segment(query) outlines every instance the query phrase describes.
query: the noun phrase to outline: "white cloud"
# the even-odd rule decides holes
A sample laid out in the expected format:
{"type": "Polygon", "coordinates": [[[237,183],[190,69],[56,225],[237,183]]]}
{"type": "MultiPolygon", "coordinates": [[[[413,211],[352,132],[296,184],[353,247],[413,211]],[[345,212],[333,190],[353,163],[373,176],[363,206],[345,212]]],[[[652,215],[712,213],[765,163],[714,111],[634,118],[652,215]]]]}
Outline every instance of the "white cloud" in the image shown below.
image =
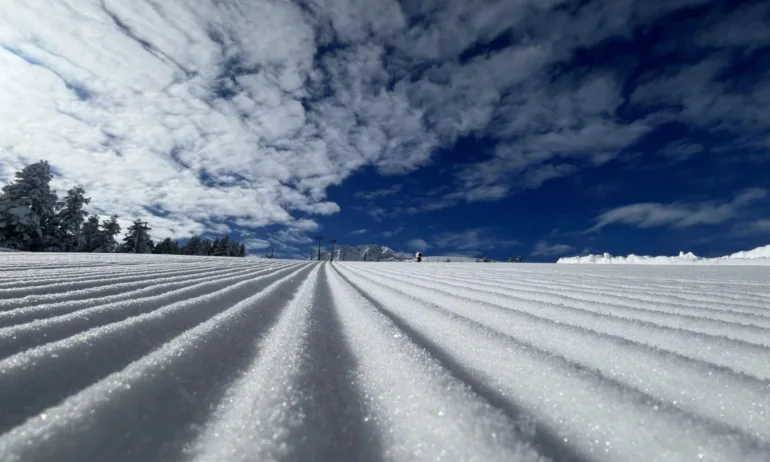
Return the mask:
{"type": "Polygon", "coordinates": [[[391,230],[382,232],[383,237],[390,238],[401,233],[404,229],[403,225],[395,228],[391,230]]]}
{"type": "MultiPolygon", "coordinates": [[[[601,67],[571,72],[566,68],[578,48],[586,49],[611,37],[628,37],[635,27],[651,24],[666,14],[706,0],[589,2],[565,8],[564,0],[429,0],[409,3],[392,0],[307,0],[298,5],[291,2],[228,0],[214,2],[81,0],[75,9],[57,0],[5,4],[0,13],[0,182],[8,182],[14,170],[45,156],[58,171],[55,187],[62,190],[81,182],[93,198],[93,212],[143,218],[160,231],[179,237],[195,232],[217,232],[230,223],[241,229],[277,225],[308,231],[317,226],[310,215],[333,215],[341,210],[325,194],[358,170],[369,166],[386,175],[406,174],[431,163],[441,148],[451,147],[461,136],[498,139],[499,143],[484,160],[461,165],[447,191],[416,199],[395,212],[372,206],[366,212],[376,219],[449,207],[464,201],[491,201],[609,162],[664,121],[678,120],[709,129],[765,151],[770,144],[770,79],[733,82],[724,77],[733,56],[770,42],[762,19],[770,7],[764,4],[734,9],[727,17],[716,16],[699,27],[687,46],[710,53],[698,64],[653,71],[637,79],[601,67]],[[628,109],[648,109],[654,114],[629,121],[628,109]],[[500,49],[473,48],[497,40],[510,43],[500,49]],[[157,221],[146,208],[165,211],[157,221]]],[[[403,192],[398,186],[358,194],[359,199],[372,200],[403,192]]],[[[667,152],[679,159],[701,155],[693,146],[672,145],[667,152]]]]}
{"type": "Polygon", "coordinates": [[[550,244],[546,241],[542,240],[537,242],[532,252],[532,256],[550,257],[561,256],[566,254],[575,252],[575,247],[565,244],[550,244]]]}
{"type": "Polygon", "coordinates": [[[407,242],[407,246],[411,249],[420,251],[424,251],[431,247],[430,246],[425,240],[421,239],[413,239],[407,242]]]}
{"type": "Polygon", "coordinates": [[[365,234],[369,231],[366,229],[357,229],[359,230],[355,230],[349,233],[349,235],[360,235],[365,234]]]}
{"type": "Polygon", "coordinates": [[[756,188],[750,188],[736,195],[733,200],[727,202],[673,203],[668,204],[654,203],[642,203],[627,205],[610,210],[598,216],[595,220],[595,224],[589,231],[597,231],[611,224],[622,224],[645,228],[668,226],[683,228],[701,225],[712,225],[724,222],[735,217],[741,211],[750,205],[765,198],[767,194],[766,189],[756,188]]]}

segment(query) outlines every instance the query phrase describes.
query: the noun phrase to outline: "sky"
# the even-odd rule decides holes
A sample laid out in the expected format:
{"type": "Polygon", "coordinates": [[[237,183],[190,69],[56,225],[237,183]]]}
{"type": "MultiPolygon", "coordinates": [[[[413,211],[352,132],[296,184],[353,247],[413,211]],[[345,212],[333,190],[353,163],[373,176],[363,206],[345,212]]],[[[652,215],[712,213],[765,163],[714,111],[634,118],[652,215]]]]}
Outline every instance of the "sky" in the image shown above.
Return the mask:
{"type": "Polygon", "coordinates": [[[465,255],[503,259],[519,253],[531,261],[553,261],[560,256],[590,253],[677,254],[681,249],[707,257],[770,244],[770,33],[770,2],[683,0],[652,1],[470,0],[199,0],[6,0],[0,10],[0,185],[26,164],[45,158],[53,165],[58,192],[82,183],[92,198],[89,210],[100,215],[118,214],[125,224],[137,217],[148,221],[156,238],[227,234],[244,240],[253,254],[275,247],[277,256],[293,258],[308,256],[316,234],[344,245],[381,244],[400,251],[439,255],[465,255]]]}

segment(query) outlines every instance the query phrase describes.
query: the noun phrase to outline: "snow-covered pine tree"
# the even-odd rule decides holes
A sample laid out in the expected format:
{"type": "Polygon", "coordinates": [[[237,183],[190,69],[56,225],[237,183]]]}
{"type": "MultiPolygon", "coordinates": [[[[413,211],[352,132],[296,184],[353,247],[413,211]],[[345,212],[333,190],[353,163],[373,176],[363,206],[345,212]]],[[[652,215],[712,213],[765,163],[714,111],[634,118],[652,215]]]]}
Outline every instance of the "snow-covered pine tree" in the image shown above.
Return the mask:
{"type": "Polygon", "coordinates": [[[119,247],[119,252],[126,253],[151,253],[154,246],[153,242],[149,235],[150,229],[147,222],[143,222],[139,219],[136,219],[130,227],[128,228],[126,237],[123,240],[123,244],[119,247]]]}
{"type": "Polygon", "coordinates": [[[19,250],[41,250],[45,244],[50,223],[54,216],[57,199],[55,192],[49,187],[53,176],[50,165],[44,160],[25,167],[15,174],[16,179],[2,188],[0,196],[0,245],[19,250]]]}
{"type": "Polygon", "coordinates": [[[117,220],[119,215],[112,215],[109,220],[103,220],[100,226],[98,244],[93,251],[95,252],[110,253],[118,251],[119,246],[115,238],[121,232],[121,228],[117,220]]]}
{"type": "Polygon", "coordinates": [[[77,185],[69,190],[64,198],[59,204],[59,210],[55,217],[54,221],[56,225],[54,231],[56,238],[58,250],[65,252],[70,252],[79,251],[84,244],[81,227],[88,214],[84,209],[91,199],[85,197],[85,188],[81,185],[77,185]]]}

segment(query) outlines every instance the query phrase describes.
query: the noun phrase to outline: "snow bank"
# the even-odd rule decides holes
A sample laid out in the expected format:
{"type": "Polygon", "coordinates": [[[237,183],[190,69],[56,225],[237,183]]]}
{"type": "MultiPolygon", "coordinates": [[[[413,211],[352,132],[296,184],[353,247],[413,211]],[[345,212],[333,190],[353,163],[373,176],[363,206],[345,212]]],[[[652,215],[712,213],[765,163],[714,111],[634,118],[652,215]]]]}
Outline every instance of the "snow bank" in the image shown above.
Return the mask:
{"type": "Polygon", "coordinates": [[[680,252],[678,256],[638,256],[633,254],[626,256],[614,256],[608,253],[600,255],[592,255],[560,258],[556,263],[563,264],[658,264],[662,265],[671,264],[729,264],[738,265],[742,264],[770,266],[770,245],[751,250],[738,252],[731,255],[714,258],[705,258],[699,257],[690,252],[686,253],[680,252]]]}

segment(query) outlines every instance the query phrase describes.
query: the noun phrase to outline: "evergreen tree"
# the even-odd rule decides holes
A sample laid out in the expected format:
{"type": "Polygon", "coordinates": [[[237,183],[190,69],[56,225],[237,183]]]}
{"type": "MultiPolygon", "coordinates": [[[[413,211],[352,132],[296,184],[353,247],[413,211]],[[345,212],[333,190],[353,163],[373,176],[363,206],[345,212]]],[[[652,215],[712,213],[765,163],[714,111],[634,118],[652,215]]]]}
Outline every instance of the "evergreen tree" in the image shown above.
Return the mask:
{"type": "Polygon", "coordinates": [[[201,242],[201,237],[197,235],[193,235],[184,245],[181,250],[182,255],[199,255],[201,248],[202,243],[201,242]]]}
{"type": "Polygon", "coordinates": [[[139,219],[136,219],[128,229],[127,236],[123,239],[123,243],[120,247],[119,251],[123,253],[149,253],[153,252],[154,244],[152,240],[149,236],[150,229],[147,222],[143,222],[139,219]]]}
{"type": "Polygon", "coordinates": [[[82,252],[94,252],[100,245],[102,238],[99,227],[99,219],[97,215],[91,215],[85,223],[83,224],[80,235],[82,244],[78,250],[82,252]]]}
{"type": "Polygon", "coordinates": [[[213,256],[218,256],[220,255],[222,251],[222,246],[220,238],[216,238],[212,244],[209,252],[208,255],[213,256]]]}
{"type": "Polygon", "coordinates": [[[118,215],[112,215],[109,220],[103,220],[101,224],[101,228],[99,232],[98,245],[93,251],[97,252],[110,253],[118,251],[118,244],[115,238],[121,232],[121,228],[117,221],[118,215]]]}
{"type": "Polygon", "coordinates": [[[206,255],[211,255],[213,245],[211,241],[208,239],[204,239],[201,241],[201,245],[199,251],[196,255],[208,256],[206,255]]]}
{"type": "Polygon", "coordinates": [[[234,240],[230,240],[228,244],[228,246],[227,255],[231,257],[238,257],[240,253],[240,245],[238,241],[234,240]]]}
{"type": "Polygon", "coordinates": [[[180,250],[179,245],[177,241],[170,238],[166,238],[155,246],[153,250],[153,254],[179,254],[180,250]]]}
{"type": "Polygon", "coordinates": [[[46,242],[47,235],[50,230],[50,223],[54,216],[57,200],[56,193],[49,187],[53,176],[50,165],[45,160],[27,166],[15,174],[15,181],[3,187],[0,196],[0,245],[19,250],[41,250],[46,242]]]}
{"type": "Polygon", "coordinates": [[[238,256],[241,257],[245,257],[246,255],[246,251],[245,244],[241,243],[243,244],[240,244],[238,256]]]}
{"type": "Polygon", "coordinates": [[[230,246],[230,239],[228,235],[216,240],[212,252],[214,256],[229,256],[230,246]]]}
{"type": "Polygon", "coordinates": [[[84,210],[84,206],[88,204],[91,199],[85,197],[85,191],[83,186],[79,185],[70,189],[64,199],[59,204],[60,208],[54,220],[55,224],[54,233],[56,237],[54,245],[58,246],[58,250],[66,252],[79,251],[84,244],[81,232],[81,228],[88,213],[84,210]]]}

